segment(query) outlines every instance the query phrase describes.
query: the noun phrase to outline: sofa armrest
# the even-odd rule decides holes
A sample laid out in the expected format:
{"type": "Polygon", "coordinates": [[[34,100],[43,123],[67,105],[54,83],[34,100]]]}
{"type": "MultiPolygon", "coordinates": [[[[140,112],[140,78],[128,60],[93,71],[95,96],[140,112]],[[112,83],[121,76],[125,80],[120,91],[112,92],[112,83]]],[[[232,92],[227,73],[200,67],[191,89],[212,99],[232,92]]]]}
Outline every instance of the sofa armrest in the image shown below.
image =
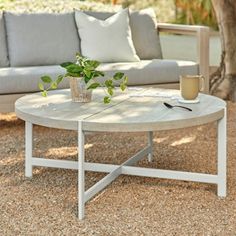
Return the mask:
{"type": "Polygon", "coordinates": [[[186,25],[175,24],[163,23],[158,23],[157,26],[158,32],[163,32],[176,34],[187,35],[192,35],[197,37],[197,61],[199,64],[199,73],[205,77],[205,93],[209,93],[209,27],[204,26],[186,25]]]}

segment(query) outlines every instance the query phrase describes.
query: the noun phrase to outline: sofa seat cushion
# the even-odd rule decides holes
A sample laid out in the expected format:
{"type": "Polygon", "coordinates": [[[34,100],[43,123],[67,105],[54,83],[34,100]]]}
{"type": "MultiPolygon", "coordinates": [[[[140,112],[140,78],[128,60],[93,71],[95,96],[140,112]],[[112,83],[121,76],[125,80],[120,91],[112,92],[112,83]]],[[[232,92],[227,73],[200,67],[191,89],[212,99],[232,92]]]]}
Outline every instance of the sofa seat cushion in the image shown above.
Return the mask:
{"type": "Polygon", "coordinates": [[[4,22],[4,18],[2,13],[0,13],[0,67],[5,67],[9,66],[8,54],[7,52],[6,35],[4,22]]]}
{"type": "MultiPolygon", "coordinates": [[[[39,91],[38,86],[38,84],[42,75],[50,75],[54,79],[60,74],[64,74],[65,70],[62,67],[58,66],[36,66],[32,67],[18,67],[4,68],[0,68],[0,94],[6,94],[23,93],[39,91]]],[[[69,83],[65,78],[64,81],[58,86],[61,88],[67,88],[69,87],[69,83]]]]}
{"type": "Polygon", "coordinates": [[[129,78],[128,85],[146,85],[151,84],[172,83],[179,82],[179,75],[194,75],[199,73],[198,64],[194,62],[190,61],[167,60],[165,59],[159,60],[158,58],[153,60],[143,60],[139,62],[125,63],[105,63],[100,65],[98,69],[107,73],[105,78],[111,77],[116,71],[124,72],[129,78]]]}
{"type": "MultiPolygon", "coordinates": [[[[129,78],[128,85],[142,85],[153,84],[170,83],[174,83],[179,81],[179,75],[194,74],[198,74],[198,64],[188,61],[160,60],[144,60],[139,62],[125,63],[105,63],[100,65],[99,69],[107,73],[106,77],[112,76],[115,72],[120,71],[124,72],[129,78]]],[[[45,66],[23,67],[0,68],[0,94],[7,94],[22,93],[33,92],[38,91],[38,85],[41,75],[50,75],[54,80],[59,74],[63,74],[65,70],[59,66],[55,65],[53,66],[45,66]]],[[[69,81],[65,79],[59,86],[59,88],[69,88],[69,81]]]]}
{"type": "Polygon", "coordinates": [[[75,61],[75,53],[79,51],[79,39],[74,18],[74,13],[65,13],[61,14],[51,13],[45,13],[21,14],[4,12],[7,36],[10,62],[10,66],[27,66],[50,65],[56,65],[66,61],[75,61]]]}

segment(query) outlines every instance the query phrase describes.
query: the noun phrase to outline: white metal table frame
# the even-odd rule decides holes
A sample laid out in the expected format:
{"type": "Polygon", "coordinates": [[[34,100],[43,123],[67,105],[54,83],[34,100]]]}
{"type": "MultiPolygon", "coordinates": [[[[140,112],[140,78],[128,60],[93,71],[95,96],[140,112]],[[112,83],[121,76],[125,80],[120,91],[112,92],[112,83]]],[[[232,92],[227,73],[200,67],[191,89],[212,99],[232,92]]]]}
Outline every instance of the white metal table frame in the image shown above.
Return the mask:
{"type": "Polygon", "coordinates": [[[78,161],[57,160],[33,157],[32,155],[33,147],[33,124],[26,120],[25,133],[26,142],[25,165],[25,177],[32,177],[32,170],[33,166],[39,166],[70,169],[78,169],[78,215],[79,219],[83,219],[85,214],[85,203],[89,200],[113,181],[122,174],[127,175],[161,178],[181,180],[217,184],[217,195],[221,197],[226,197],[226,165],[227,161],[226,146],[226,108],[224,108],[224,115],[221,119],[217,120],[217,175],[167,170],[138,167],[134,167],[135,164],[144,157],[148,155],[148,162],[152,161],[153,137],[153,131],[148,131],[148,145],[143,149],[122,164],[118,165],[94,163],[85,162],[85,151],[84,147],[86,130],[83,129],[83,121],[78,121],[78,161]],[[85,171],[106,172],[108,174],[94,185],[85,191],[85,171]]]}

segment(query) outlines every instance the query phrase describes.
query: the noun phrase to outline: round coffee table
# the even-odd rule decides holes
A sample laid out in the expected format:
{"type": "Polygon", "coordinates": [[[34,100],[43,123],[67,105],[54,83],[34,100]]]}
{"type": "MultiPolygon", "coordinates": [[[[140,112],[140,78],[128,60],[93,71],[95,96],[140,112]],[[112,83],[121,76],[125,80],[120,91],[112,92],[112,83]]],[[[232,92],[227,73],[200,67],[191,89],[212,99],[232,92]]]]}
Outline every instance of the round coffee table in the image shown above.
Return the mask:
{"type": "Polygon", "coordinates": [[[107,105],[103,104],[102,99],[104,95],[103,90],[97,90],[93,92],[93,101],[89,103],[72,103],[69,90],[59,90],[50,92],[47,98],[42,97],[40,93],[33,94],[25,96],[17,100],[15,104],[15,111],[17,116],[26,121],[25,138],[26,138],[25,171],[26,177],[32,177],[32,166],[39,166],[73,169],[78,169],[78,213],[79,219],[83,219],[85,203],[114,180],[121,174],[151,177],[175,179],[188,181],[192,181],[217,184],[217,195],[222,197],[226,196],[226,103],[219,98],[203,94],[199,94],[200,103],[196,104],[187,104],[188,107],[192,109],[192,112],[182,109],[175,108],[169,109],[163,105],[163,101],[168,101],[172,104],[178,104],[177,100],[172,100],[171,96],[179,96],[179,91],[175,90],[166,90],[154,88],[139,88],[123,93],[119,93],[114,97],[112,103],[107,105]],[[138,167],[132,166],[144,157],[148,155],[148,160],[152,162],[152,153],[153,143],[152,141],[153,131],[168,130],[202,125],[213,121],[217,121],[218,137],[218,157],[217,162],[218,170],[216,175],[210,174],[194,173],[138,167]],[[96,163],[89,163],[85,161],[84,138],[87,131],[100,132],[138,132],[143,131],[148,133],[148,146],[129,159],[120,165],[116,165],[96,163]],[[56,160],[32,157],[33,138],[33,124],[49,127],[63,129],[74,130],[78,130],[78,161],[56,160]],[[109,174],[86,191],[84,188],[84,180],[85,171],[107,172],[109,174]],[[164,90],[170,97],[163,97],[159,96],[164,90]]]}

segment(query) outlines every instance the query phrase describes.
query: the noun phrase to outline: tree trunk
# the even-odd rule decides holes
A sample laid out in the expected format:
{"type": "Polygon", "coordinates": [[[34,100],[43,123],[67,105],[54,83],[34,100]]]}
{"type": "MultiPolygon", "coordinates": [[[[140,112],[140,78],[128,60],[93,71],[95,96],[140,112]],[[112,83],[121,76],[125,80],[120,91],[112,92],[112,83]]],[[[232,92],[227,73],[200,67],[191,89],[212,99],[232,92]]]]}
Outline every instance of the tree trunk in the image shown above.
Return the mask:
{"type": "Polygon", "coordinates": [[[220,32],[222,51],[221,65],[218,71],[212,75],[211,79],[211,89],[212,93],[225,99],[229,99],[235,102],[236,100],[236,0],[212,0],[218,23],[220,32]]]}

